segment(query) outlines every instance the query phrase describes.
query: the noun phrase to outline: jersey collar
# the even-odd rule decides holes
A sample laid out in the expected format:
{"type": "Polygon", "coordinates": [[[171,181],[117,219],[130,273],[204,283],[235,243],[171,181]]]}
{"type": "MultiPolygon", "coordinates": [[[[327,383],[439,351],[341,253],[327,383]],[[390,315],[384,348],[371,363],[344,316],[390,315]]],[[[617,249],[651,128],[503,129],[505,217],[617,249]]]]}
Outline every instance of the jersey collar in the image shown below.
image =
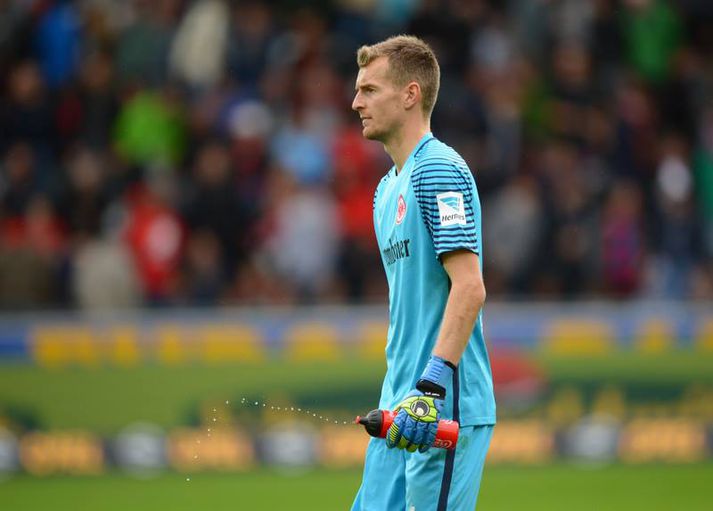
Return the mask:
{"type": "Polygon", "coordinates": [[[407,161],[412,159],[416,159],[419,153],[425,144],[429,142],[430,140],[434,138],[432,132],[428,132],[419,141],[410,155],[407,161]]]}
{"type": "Polygon", "coordinates": [[[432,132],[428,132],[421,138],[412,151],[403,166],[401,170],[398,174],[403,173],[409,166],[413,164],[414,160],[418,157],[419,153],[423,147],[427,143],[434,138],[432,132]]]}

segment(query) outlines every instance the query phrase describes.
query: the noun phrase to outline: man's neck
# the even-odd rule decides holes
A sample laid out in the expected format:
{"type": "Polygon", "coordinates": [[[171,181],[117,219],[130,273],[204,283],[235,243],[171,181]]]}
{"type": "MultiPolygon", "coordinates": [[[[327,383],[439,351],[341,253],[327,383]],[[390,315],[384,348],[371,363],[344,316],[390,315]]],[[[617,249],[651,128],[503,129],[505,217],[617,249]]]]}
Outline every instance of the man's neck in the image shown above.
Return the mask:
{"type": "Polygon", "coordinates": [[[404,124],[401,131],[393,136],[391,140],[384,144],[386,152],[389,154],[396,167],[397,174],[401,171],[411,153],[420,140],[430,131],[430,123],[425,122],[416,124],[404,124]]]}

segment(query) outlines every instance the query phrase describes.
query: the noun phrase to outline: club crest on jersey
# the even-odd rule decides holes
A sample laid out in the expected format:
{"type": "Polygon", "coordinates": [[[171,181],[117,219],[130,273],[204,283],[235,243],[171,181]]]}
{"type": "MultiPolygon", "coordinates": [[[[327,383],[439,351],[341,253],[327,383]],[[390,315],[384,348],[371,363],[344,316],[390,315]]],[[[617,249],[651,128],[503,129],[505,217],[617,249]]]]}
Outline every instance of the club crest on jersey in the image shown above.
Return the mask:
{"type": "Polygon", "coordinates": [[[436,196],[439,213],[440,222],[442,226],[457,225],[466,225],[465,207],[464,206],[463,194],[459,192],[445,192],[436,196]]]}
{"type": "Polygon", "coordinates": [[[406,204],[403,195],[399,195],[397,205],[397,209],[395,222],[397,225],[401,224],[405,216],[406,212],[406,204]]]}

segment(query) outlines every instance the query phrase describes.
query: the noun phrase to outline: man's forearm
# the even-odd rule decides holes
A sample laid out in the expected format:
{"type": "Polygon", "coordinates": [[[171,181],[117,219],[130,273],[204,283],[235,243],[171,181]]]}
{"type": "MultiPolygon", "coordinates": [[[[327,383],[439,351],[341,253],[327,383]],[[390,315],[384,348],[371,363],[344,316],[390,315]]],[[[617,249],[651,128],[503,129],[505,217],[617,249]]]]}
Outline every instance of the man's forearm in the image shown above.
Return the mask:
{"type": "Polygon", "coordinates": [[[476,280],[452,284],[443,317],[438,338],[432,353],[456,365],[458,364],[472,333],[476,320],[485,300],[485,289],[481,280],[476,280]]]}

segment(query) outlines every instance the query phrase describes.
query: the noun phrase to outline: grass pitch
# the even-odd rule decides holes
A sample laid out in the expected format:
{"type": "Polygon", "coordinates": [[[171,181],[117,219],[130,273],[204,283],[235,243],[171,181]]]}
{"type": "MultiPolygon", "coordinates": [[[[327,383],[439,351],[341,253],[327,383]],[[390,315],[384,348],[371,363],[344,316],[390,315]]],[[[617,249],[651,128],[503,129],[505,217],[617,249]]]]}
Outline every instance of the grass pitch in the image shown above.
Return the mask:
{"type": "MultiPolygon", "coordinates": [[[[188,482],[185,475],[169,474],[152,479],[141,480],[117,474],[92,477],[53,477],[42,479],[20,476],[0,483],[0,497],[3,511],[155,511],[159,510],[190,511],[201,509],[213,511],[325,511],[348,510],[360,480],[360,471],[355,469],[331,471],[321,469],[304,472],[283,473],[263,469],[241,474],[193,474],[188,482]]],[[[487,467],[484,475],[478,509],[488,511],[602,511],[669,511],[675,509],[690,511],[709,511],[713,492],[709,483],[713,478],[713,464],[677,466],[648,465],[640,466],[614,465],[600,468],[558,464],[544,467],[487,467]]]]}

